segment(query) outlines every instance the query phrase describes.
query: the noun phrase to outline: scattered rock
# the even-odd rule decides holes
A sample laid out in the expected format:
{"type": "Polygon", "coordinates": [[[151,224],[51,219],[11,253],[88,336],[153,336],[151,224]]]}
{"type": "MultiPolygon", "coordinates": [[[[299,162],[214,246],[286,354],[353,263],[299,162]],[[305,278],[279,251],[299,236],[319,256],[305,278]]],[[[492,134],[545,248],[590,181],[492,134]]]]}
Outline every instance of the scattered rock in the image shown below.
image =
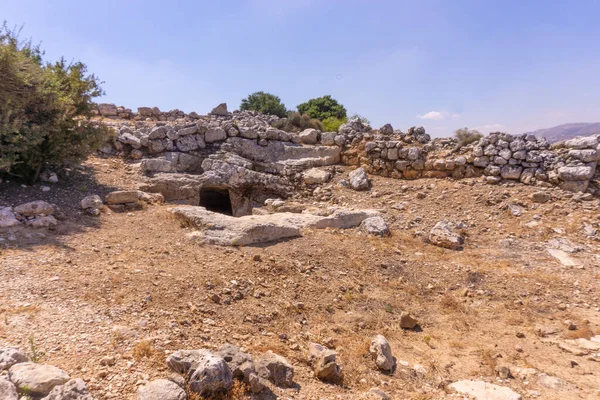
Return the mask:
{"type": "Polygon", "coordinates": [[[285,358],[270,351],[258,357],[256,361],[256,367],[258,374],[261,378],[269,380],[278,386],[287,387],[291,387],[293,384],[294,369],[290,363],[285,358]]]}
{"type": "Polygon", "coordinates": [[[228,364],[231,370],[233,378],[240,380],[248,384],[253,393],[259,393],[264,389],[264,385],[256,372],[255,365],[253,360],[250,354],[242,352],[237,346],[227,343],[222,346],[219,350],[218,353],[228,364]]]}
{"type": "Polygon", "coordinates": [[[434,226],[430,232],[429,238],[429,242],[437,246],[453,250],[457,250],[461,248],[464,242],[464,238],[460,235],[453,232],[449,222],[444,221],[440,221],[434,226]]]}
{"type": "Polygon", "coordinates": [[[89,195],[91,196],[86,196],[81,202],[81,208],[84,209],[100,209],[104,206],[100,196],[96,195],[89,195]]]}
{"type": "Polygon", "coordinates": [[[552,195],[550,193],[546,192],[536,192],[531,195],[532,200],[537,203],[545,203],[551,200],[552,199],[552,195]]]}
{"type": "Polygon", "coordinates": [[[203,396],[212,396],[221,393],[227,392],[233,385],[233,377],[229,367],[223,358],[207,350],[200,350],[195,370],[190,377],[189,384],[190,390],[203,396]]]}
{"type": "Polygon", "coordinates": [[[392,398],[379,388],[372,388],[366,393],[365,397],[366,399],[377,400],[392,400],[392,398]]]}
{"type": "Polygon", "coordinates": [[[18,400],[17,390],[14,384],[7,379],[3,376],[0,376],[0,399],[5,400],[18,400]]]}
{"type": "Polygon", "coordinates": [[[314,184],[321,184],[329,182],[331,178],[331,173],[317,168],[311,168],[311,169],[304,171],[302,175],[305,184],[309,185],[314,184]]]}
{"type": "Polygon", "coordinates": [[[0,372],[8,369],[16,364],[25,362],[29,361],[28,357],[24,353],[19,350],[15,348],[0,348],[0,372]]]}
{"type": "Polygon", "coordinates": [[[396,359],[393,357],[390,345],[386,338],[382,335],[376,335],[373,339],[370,345],[370,353],[375,362],[376,366],[381,370],[387,372],[393,371],[396,365],[396,359]]]}
{"type": "Polygon", "coordinates": [[[218,116],[226,116],[229,114],[226,103],[222,103],[220,104],[211,110],[210,114],[218,116]]]}
{"type": "Polygon", "coordinates": [[[136,203],[139,198],[139,191],[133,190],[127,191],[116,191],[109,193],[105,196],[105,200],[107,204],[112,205],[131,203],[136,203]]]}
{"type": "Polygon", "coordinates": [[[308,128],[310,129],[306,129],[299,134],[300,142],[304,144],[309,144],[313,145],[318,143],[318,142],[320,131],[319,131],[315,129],[308,128]]]}
{"type": "MultiPolygon", "coordinates": [[[[89,392],[86,383],[81,379],[74,379],[67,382],[63,385],[55,386],[46,397],[41,400],[93,400],[93,398],[89,392]]],[[[176,399],[179,400],[184,400],[182,399],[176,399]]]]}
{"type": "Polygon", "coordinates": [[[9,371],[9,378],[15,385],[19,391],[27,390],[31,394],[43,396],[47,395],[55,386],[64,384],[70,379],[68,374],[64,371],[54,366],[29,362],[24,362],[12,366],[9,371]]]}
{"type": "Polygon", "coordinates": [[[137,400],[187,400],[187,396],[184,390],[178,384],[166,379],[157,379],[139,388],[137,392],[137,400]]]}
{"type": "Polygon", "coordinates": [[[412,317],[410,313],[406,312],[402,312],[400,318],[400,327],[404,329],[414,329],[418,324],[418,320],[413,317],[412,317]]]}
{"type": "Polygon", "coordinates": [[[0,207],[0,228],[6,228],[16,226],[20,224],[20,222],[16,217],[14,213],[12,208],[8,207],[0,207]]]}
{"type": "Polygon", "coordinates": [[[38,216],[46,216],[50,215],[54,213],[54,206],[49,203],[44,201],[38,200],[39,201],[34,201],[20,205],[14,208],[15,212],[23,216],[29,217],[38,216]]]}
{"type": "Polygon", "coordinates": [[[364,220],[363,221],[360,226],[361,230],[369,234],[379,236],[390,236],[391,234],[390,230],[387,224],[384,219],[380,216],[374,216],[376,217],[371,217],[364,220]]]}
{"type": "Polygon", "coordinates": [[[355,190],[360,191],[368,190],[370,185],[369,181],[368,176],[364,168],[358,168],[358,169],[351,171],[349,175],[349,179],[351,187],[355,190]]]}
{"type": "Polygon", "coordinates": [[[339,382],[342,375],[342,367],[336,362],[337,354],[336,352],[316,343],[309,343],[309,353],[308,362],[312,365],[316,377],[322,381],[331,382],[339,382]]]}

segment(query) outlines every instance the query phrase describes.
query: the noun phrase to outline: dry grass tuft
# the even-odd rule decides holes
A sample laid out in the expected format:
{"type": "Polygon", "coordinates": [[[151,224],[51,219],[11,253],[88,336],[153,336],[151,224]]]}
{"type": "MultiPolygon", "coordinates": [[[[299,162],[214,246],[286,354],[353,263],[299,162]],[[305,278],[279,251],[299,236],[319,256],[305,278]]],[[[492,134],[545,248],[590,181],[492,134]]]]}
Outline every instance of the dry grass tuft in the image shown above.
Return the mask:
{"type": "Polygon", "coordinates": [[[487,366],[489,374],[493,376],[495,376],[496,372],[497,362],[495,357],[491,350],[482,350],[480,353],[481,359],[482,359],[481,363],[486,366],[487,366]]]}
{"type": "Polygon", "coordinates": [[[133,345],[133,355],[134,359],[139,360],[143,358],[148,358],[152,357],[155,351],[153,344],[150,340],[143,340],[133,345]]]}

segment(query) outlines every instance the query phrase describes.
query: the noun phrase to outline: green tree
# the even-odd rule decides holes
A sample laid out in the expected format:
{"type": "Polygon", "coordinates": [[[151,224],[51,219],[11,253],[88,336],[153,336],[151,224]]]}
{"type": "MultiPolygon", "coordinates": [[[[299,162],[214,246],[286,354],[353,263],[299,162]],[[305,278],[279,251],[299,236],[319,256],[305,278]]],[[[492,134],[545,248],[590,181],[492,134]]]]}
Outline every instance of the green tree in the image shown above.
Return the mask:
{"type": "Polygon", "coordinates": [[[322,121],[331,117],[342,119],[346,118],[346,109],[329,95],[326,95],[321,97],[312,99],[297,106],[298,111],[302,114],[306,114],[312,118],[322,121]]]}
{"type": "Polygon", "coordinates": [[[92,99],[102,94],[98,79],[93,75],[88,75],[86,65],[80,62],[68,63],[63,59],[53,63],[44,63],[39,46],[19,40],[17,31],[9,29],[5,21],[0,31],[0,105],[0,171],[32,181],[37,180],[40,171],[49,164],[60,165],[83,159],[106,141],[109,133],[108,128],[92,124],[89,120],[93,106],[92,99]]]}
{"type": "Polygon", "coordinates": [[[247,98],[243,99],[240,106],[240,110],[251,110],[258,111],[265,114],[274,115],[278,116],[282,118],[287,116],[286,106],[281,101],[279,97],[272,94],[260,91],[250,94],[247,98]]]}

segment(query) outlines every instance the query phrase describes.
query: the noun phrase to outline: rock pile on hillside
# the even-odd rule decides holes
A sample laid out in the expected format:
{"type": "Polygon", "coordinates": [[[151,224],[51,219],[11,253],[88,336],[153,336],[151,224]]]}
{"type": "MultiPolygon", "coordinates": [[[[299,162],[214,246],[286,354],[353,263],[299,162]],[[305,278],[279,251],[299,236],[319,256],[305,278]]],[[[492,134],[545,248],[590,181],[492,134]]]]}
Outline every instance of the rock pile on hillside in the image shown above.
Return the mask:
{"type": "Polygon", "coordinates": [[[19,205],[15,207],[0,207],[0,228],[7,228],[19,226],[26,226],[34,228],[45,228],[54,229],[58,223],[57,219],[63,217],[57,206],[44,201],[39,200],[19,205]]]}
{"type": "Polygon", "coordinates": [[[8,371],[7,377],[0,375],[0,400],[16,400],[34,397],[41,400],[93,400],[84,381],[80,379],[73,379],[64,371],[54,366],[30,362],[28,357],[18,349],[12,348],[0,348],[0,372],[8,371]]]}

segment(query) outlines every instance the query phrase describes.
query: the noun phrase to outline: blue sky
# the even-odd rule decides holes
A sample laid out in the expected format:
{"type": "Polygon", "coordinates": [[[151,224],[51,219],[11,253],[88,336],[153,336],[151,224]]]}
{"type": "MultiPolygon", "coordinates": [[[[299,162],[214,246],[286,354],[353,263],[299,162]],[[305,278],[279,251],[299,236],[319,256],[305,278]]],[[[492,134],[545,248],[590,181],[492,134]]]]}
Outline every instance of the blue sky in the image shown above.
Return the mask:
{"type": "Polygon", "coordinates": [[[219,102],[227,102],[231,110],[239,107],[240,100],[252,92],[262,90],[279,95],[289,109],[313,97],[330,94],[344,104],[350,113],[357,112],[369,118],[375,128],[387,123],[404,130],[413,125],[424,125],[433,136],[447,136],[460,127],[478,128],[485,133],[497,130],[518,133],[568,122],[600,122],[600,0],[553,1],[519,1],[453,0],[440,1],[314,0],[176,1],[131,0],[92,2],[84,0],[0,0],[0,17],[13,25],[25,25],[21,35],[42,43],[49,61],[61,56],[82,61],[104,82],[105,101],[133,108],[148,106],[206,113],[219,102]]]}

